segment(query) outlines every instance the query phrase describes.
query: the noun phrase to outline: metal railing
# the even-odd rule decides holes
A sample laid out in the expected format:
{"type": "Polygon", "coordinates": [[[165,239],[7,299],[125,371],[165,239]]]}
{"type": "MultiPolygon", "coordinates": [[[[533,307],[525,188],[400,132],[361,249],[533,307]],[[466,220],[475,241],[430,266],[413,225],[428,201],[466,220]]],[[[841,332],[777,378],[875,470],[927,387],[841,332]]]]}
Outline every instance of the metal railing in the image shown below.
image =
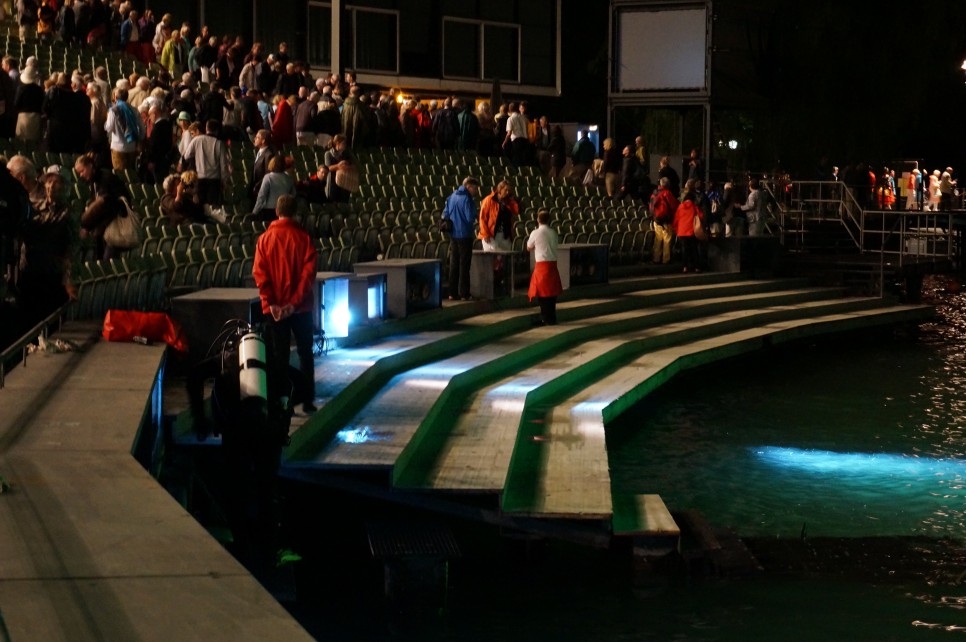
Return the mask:
{"type": "Polygon", "coordinates": [[[46,341],[52,328],[59,331],[62,326],[64,317],[71,302],[68,302],[31,328],[16,341],[0,353],[0,389],[3,389],[7,370],[21,363],[25,366],[29,352],[28,347],[37,337],[42,336],[46,341]]]}
{"type": "Polygon", "coordinates": [[[954,224],[954,212],[879,210],[861,207],[852,190],[840,182],[818,181],[798,181],[787,190],[776,189],[776,184],[766,184],[776,206],[771,213],[777,224],[775,232],[785,247],[794,245],[803,249],[808,248],[808,233],[817,224],[837,224],[841,227],[856,252],[861,255],[878,255],[880,295],[883,289],[886,266],[896,266],[900,268],[910,263],[944,260],[953,265],[958,263],[961,234],[954,224]]]}
{"type": "Polygon", "coordinates": [[[870,211],[862,211],[862,237],[859,249],[863,253],[879,253],[882,257],[895,256],[899,266],[912,259],[917,261],[943,259],[953,262],[955,258],[955,249],[958,244],[957,233],[954,226],[954,215],[950,212],[922,212],[870,211]]]}

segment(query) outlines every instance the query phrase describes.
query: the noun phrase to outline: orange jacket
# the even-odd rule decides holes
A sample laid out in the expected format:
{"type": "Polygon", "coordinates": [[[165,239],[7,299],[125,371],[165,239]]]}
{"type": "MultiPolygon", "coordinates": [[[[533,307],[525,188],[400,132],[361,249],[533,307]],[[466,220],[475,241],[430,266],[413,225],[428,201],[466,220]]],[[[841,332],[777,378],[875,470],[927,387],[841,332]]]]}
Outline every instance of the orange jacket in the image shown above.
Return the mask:
{"type": "Polygon", "coordinates": [[[316,250],[311,237],[297,222],[289,218],[281,218],[273,222],[258,239],[252,273],[259,291],[263,313],[270,314],[270,305],[293,305],[296,313],[311,311],[316,270],[316,250]]]}
{"type": "Polygon", "coordinates": [[[692,200],[683,200],[675,211],[673,225],[674,231],[677,236],[694,236],[694,219],[696,215],[703,221],[703,213],[692,200]]]}
{"type": "MultiPolygon", "coordinates": [[[[479,217],[479,229],[478,238],[482,240],[494,237],[497,218],[499,211],[500,204],[496,197],[495,193],[492,193],[482,200],[479,217]]],[[[509,211],[511,216],[510,225],[510,236],[506,240],[512,240],[513,226],[519,215],[519,204],[515,198],[510,197],[504,204],[509,211]]]]}

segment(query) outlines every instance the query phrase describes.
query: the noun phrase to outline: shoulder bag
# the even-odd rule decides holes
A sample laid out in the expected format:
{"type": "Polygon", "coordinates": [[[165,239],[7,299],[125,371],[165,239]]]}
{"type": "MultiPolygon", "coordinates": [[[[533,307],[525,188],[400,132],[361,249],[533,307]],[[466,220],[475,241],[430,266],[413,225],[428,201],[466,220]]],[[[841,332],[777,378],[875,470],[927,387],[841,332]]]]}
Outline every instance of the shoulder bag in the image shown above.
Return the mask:
{"type": "Polygon", "coordinates": [[[701,219],[699,215],[695,214],[693,222],[694,236],[698,241],[703,241],[707,240],[707,234],[705,230],[701,219]]]}
{"type": "Polygon", "coordinates": [[[105,229],[103,237],[105,242],[112,247],[123,249],[138,247],[142,244],[142,234],[139,216],[129,205],[125,197],[119,199],[125,210],[118,213],[105,229]]]}
{"type": "Polygon", "coordinates": [[[354,165],[350,165],[342,169],[337,170],[335,174],[335,184],[345,190],[354,193],[358,192],[360,188],[358,170],[354,165]]]}

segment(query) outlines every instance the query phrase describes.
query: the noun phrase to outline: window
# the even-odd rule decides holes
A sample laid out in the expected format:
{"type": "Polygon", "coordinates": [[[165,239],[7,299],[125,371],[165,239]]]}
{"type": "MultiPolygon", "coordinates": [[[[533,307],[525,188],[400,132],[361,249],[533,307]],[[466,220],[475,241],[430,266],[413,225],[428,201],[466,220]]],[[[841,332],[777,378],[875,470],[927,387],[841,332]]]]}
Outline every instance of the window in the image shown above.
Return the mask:
{"type": "Polygon", "coordinates": [[[519,81],[520,28],[515,26],[483,24],[484,57],[483,80],[490,80],[495,79],[519,81]]]}
{"type": "Polygon", "coordinates": [[[490,80],[498,78],[502,81],[516,83],[520,82],[520,29],[519,25],[451,18],[446,17],[443,22],[443,73],[444,77],[490,80]]]}
{"type": "Polygon", "coordinates": [[[478,78],[480,74],[480,42],[479,27],[478,23],[462,20],[444,19],[443,68],[443,75],[447,77],[468,78],[478,78]]]}
{"type": "Polygon", "coordinates": [[[327,68],[331,66],[331,31],[332,27],[331,14],[332,10],[330,4],[318,2],[310,2],[308,6],[307,35],[307,62],[312,66],[327,68]]]}
{"type": "Polygon", "coordinates": [[[354,55],[354,69],[358,71],[377,71],[393,73],[399,73],[399,13],[395,11],[352,8],[354,55]]]}

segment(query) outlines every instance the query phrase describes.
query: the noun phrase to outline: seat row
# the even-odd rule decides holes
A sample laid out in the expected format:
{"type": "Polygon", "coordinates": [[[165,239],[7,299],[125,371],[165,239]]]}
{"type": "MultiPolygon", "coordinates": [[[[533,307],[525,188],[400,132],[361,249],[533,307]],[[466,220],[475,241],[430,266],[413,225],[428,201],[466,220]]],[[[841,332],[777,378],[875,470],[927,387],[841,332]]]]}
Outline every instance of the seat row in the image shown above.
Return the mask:
{"type": "Polygon", "coordinates": [[[70,310],[70,317],[74,319],[101,319],[109,309],[123,309],[147,311],[159,311],[165,308],[165,290],[168,276],[163,264],[153,262],[134,256],[108,261],[89,261],[82,263],[77,273],[77,300],[70,310]]]}

